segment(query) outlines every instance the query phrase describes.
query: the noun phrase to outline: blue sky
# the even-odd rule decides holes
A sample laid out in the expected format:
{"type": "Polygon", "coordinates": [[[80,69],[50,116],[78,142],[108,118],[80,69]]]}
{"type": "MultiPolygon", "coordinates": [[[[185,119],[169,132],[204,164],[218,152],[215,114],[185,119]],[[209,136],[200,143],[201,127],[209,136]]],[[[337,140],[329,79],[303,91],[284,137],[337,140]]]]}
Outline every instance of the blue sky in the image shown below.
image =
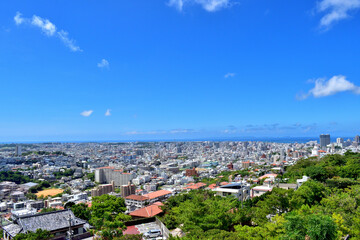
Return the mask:
{"type": "Polygon", "coordinates": [[[171,139],[218,138],[253,136],[257,137],[314,136],[324,132],[337,136],[353,136],[360,133],[360,70],[359,66],[360,50],[360,20],[359,16],[360,0],[281,1],[277,0],[203,0],[69,1],[13,1],[0,1],[0,141],[51,141],[171,139]]]}

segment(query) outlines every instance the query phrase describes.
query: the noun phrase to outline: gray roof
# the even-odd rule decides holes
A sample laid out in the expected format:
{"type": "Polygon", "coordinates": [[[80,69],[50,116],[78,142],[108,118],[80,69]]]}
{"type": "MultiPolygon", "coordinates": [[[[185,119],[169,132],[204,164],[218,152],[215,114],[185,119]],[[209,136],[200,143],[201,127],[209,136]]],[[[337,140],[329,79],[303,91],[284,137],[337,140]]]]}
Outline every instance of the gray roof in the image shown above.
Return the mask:
{"type": "Polygon", "coordinates": [[[41,229],[45,230],[52,231],[63,229],[69,227],[69,216],[71,216],[71,226],[75,226],[82,225],[87,222],[81,219],[76,218],[71,210],[62,210],[53,212],[38,214],[30,216],[20,217],[17,222],[19,224],[10,224],[13,226],[6,226],[5,230],[13,236],[21,232],[25,233],[29,231],[35,232],[37,229],[41,229]]]}
{"type": "Polygon", "coordinates": [[[3,229],[12,236],[14,237],[15,236],[19,233],[20,233],[22,229],[19,225],[15,224],[8,224],[10,225],[3,226],[3,229]]]}
{"type": "Polygon", "coordinates": [[[26,188],[30,188],[38,185],[38,183],[28,182],[29,183],[22,184],[20,185],[26,188]]]}

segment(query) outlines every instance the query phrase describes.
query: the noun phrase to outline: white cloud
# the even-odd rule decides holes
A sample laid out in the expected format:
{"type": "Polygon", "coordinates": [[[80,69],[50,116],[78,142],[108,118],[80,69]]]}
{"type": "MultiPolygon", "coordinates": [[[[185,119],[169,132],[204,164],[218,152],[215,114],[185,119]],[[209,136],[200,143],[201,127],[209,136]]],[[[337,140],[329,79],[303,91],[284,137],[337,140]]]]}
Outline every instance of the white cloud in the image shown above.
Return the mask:
{"type": "Polygon", "coordinates": [[[224,78],[234,77],[236,74],[234,73],[228,73],[224,75],[224,78]]]}
{"type": "Polygon", "coordinates": [[[317,8],[318,12],[325,13],[325,15],[321,18],[320,22],[320,26],[324,28],[328,28],[334,23],[347,18],[350,16],[349,13],[350,12],[359,8],[360,8],[360,0],[320,0],[322,1],[318,2],[317,8]]]}
{"type": "Polygon", "coordinates": [[[96,65],[100,68],[109,68],[109,62],[105,59],[103,59],[96,65]]]}
{"type": "Polygon", "coordinates": [[[111,109],[107,109],[106,114],[105,112],[105,116],[111,116],[111,109]]]}
{"type": "Polygon", "coordinates": [[[203,9],[209,12],[214,12],[227,7],[230,6],[230,1],[232,0],[169,0],[168,3],[168,5],[176,8],[180,11],[182,11],[185,4],[187,5],[194,4],[200,5],[203,9]]]}
{"type": "Polygon", "coordinates": [[[184,3],[183,1],[187,1],[185,0],[169,0],[168,5],[176,8],[180,11],[182,11],[184,3]]]}
{"type": "Polygon", "coordinates": [[[23,23],[24,22],[24,18],[21,17],[22,14],[19,12],[18,11],[14,17],[14,20],[17,26],[18,25],[19,25],[23,23]]]}
{"type": "Polygon", "coordinates": [[[355,84],[347,80],[345,76],[339,75],[335,76],[334,76],[327,81],[325,79],[321,78],[317,79],[314,81],[315,85],[307,94],[302,94],[296,97],[300,100],[306,99],[307,97],[312,96],[317,98],[322,97],[324,97],[347,91],[352,92],[355,94],[360,94],[360,87],[355,85],[355,84]]]}
{"type": "Polygon", "coordinates": [[[93,110],[86,110],[80,113],[80,114],[85,117],[89,117],[93,112],[93,110]]]}
{"type": "Polygon", "coordinates": [[[124,134],[129,135],[149,135],[160,134],[164,134],[168,132],[164,131],[130,131],[132,132],[127,132],[124,134]]]}
{"type": "Polygon", "coordinates": [[[82,51],[79,46],[76,45],[74,40],[69,38],[68,37],[68,33],[62,30],[58,32],[58,36],[61,40],[70,50],[74,52],[81,51],[82,51]]]}
{"type": "Polygon", "coordinates": [[[32,18],[23,18],[21,13],[19,12],[18,11],[14,17],[15,25],[26,24],[40,28],[46,35],[50,37],[54,36],[59,38],[70,50],[75,52],[80,51],[82,51],[79,46],[76,45],[74,40],[73,40],[68,37],[68,33],[66,31],[62,30],[57,31],[57,29],[56,25],[51,22],[47,19],[45,19],[35,15],[34,14],[32,18]]]}
{"type": "Polygon", "coordinates": [[[32,19],[31,24],[40,28],[45,34],[49,36],[53,36],[56,31],[56,26],[47,19],[44,19],[38,16],[34,15],[32,19]]]}

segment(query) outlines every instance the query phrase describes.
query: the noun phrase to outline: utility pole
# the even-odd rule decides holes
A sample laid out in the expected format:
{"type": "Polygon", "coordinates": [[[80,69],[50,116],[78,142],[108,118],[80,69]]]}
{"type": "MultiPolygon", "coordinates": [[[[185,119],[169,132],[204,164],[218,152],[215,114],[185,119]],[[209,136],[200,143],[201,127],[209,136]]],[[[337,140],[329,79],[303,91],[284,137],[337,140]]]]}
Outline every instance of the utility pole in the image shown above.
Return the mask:
{"type": "Polygon", "coordinates": [[[69,237],[69,240],[72,240],[72,236],[71,221],[71,214],[69,214],[69,219],[68,217],[69,223],[69,229],[68,233],[69,237]]]}

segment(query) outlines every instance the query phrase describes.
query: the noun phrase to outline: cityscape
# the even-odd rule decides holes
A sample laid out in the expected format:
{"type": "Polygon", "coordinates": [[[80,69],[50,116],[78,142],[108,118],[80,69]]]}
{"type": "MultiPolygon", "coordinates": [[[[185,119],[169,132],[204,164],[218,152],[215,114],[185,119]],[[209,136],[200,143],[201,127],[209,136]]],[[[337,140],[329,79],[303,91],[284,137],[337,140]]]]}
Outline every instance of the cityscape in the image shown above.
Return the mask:
{"type": "Polygon", "coordinates": [[[136,234],[146,238],[153,236],[165,238],[186,236],[180,225],[173,229],[169,225],[163,206],[171,198],[194,191],[208,191],[214,195],[234,200],[242,204],[262,196],[276,189],[297,190],[308,180],[318,176],[318,173],[310,173],[311,177],[304,175],[294,181],[290,175],[286,177],[286,170],[303,159],[311,159],[315,161],[334,155],[345,155],[350,152],[357,155],[360,151],[360,138],[358,134],[352,139],[337,138],[335,142],[330,142],[330,134],[321,134],[318,141],[311,141],[304,143],[281,143],[254,141],[234,142],[230,141],[216,142],[209,141],[195,142],[161,142],[97,143],[49,143],[27,144],[0,144],[1,178],[0,190],[3,234],[5,239],[15,239],[27,229],[34,232],[38,229],[46,229],[58,239],[64,236],[74,239],[92,239],[95,227],[88,223],[89,219],[84,212],[80,213],[74,206],[81,206],[92,209],[92,199],[107,196],[123,199],[123,214],[128,217],[128,224],[123,232],[123,236],[136,234]]]}
{"type": "Polygon", "coordinates": [[[1,0],[0,8],[0,240],[360,240],[360,234],[360,19],[360,0],[314,0],[310,1],[250,0],[140,0],[133,1],[1,0]]]}

